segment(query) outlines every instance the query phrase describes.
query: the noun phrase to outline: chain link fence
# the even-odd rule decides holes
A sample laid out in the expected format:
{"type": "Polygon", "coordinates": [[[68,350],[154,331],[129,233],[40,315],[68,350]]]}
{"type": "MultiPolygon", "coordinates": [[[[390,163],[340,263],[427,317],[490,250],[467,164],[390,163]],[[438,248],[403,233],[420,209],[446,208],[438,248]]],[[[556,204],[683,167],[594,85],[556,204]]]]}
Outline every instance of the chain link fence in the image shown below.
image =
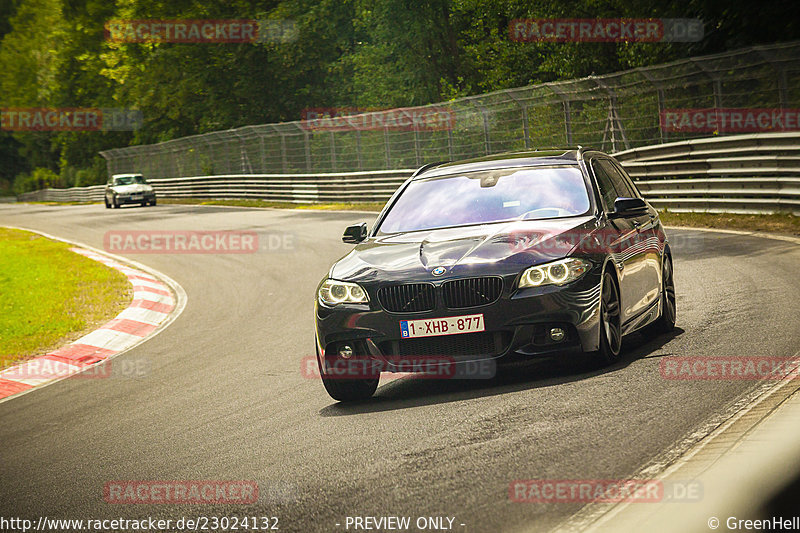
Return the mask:
{"type": "Polygon", "coordinates": [[[463,159],[507,151],[579,144],[613,152],[656,144],[714,135],[708,131],[672,131],[664,125],[664,113],[670,110],[693,109],[800,109],[800,41],[756,47],[606,75],[500,91],[407,110],[394,110],[396,116],[447,113],[446,127],[400,127],[388,123],[386,111],[367,112],[330,128],[310,121],[256,125],[181,138],[157,144],[126,147],[100,152],[107,162],[109,174],[140,171],[148,178],[249,174],[283,174],[387,170],[417,167],[427,162],[463,159]]]}

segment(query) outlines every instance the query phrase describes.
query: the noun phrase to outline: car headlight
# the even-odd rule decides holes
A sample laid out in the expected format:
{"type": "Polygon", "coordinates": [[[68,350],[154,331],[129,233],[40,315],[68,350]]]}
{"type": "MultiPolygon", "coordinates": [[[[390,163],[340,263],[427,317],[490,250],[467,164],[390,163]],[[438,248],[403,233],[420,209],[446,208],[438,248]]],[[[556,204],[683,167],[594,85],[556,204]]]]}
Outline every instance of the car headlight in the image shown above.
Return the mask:
{"type": "Polygon", "coordinates": [[[582,275],[590,269],[592,265],[588,260],[577,258],[568,258],[549,263],[532,267],[524,271],[520,279],[519,284],[519,288],[534,287],[546,285],[563,285],[579,279],[582,275]]]}
{"type": "Polygon", "coordinates": [[[355,283],[327,279],[320,287],[318,293],[318,297],[319,301],[329,306],[332,306],[344,303],[365,303],[369,302],[367,294],[362,287],[355,283]]]}

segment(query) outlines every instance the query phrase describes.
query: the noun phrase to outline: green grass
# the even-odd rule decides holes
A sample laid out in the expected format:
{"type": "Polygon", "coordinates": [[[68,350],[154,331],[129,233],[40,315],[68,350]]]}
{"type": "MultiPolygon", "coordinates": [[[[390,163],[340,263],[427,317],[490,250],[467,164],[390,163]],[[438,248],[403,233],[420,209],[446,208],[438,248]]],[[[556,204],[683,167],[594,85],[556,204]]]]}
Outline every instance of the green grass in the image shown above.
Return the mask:
{"type": "Polygon", "coordinates": [[[678,213],[667,211],[662,211],[659,216],[665,225],[678,226],[701,227],[706,228],[778,233],[800,236],[800,217],[789,214],[755,215],[730,214],[692,213],[678,213]]]}
{"type": "Polygon", "coordinates": [[[320,210],[332,210],[341,211],[345,210],[368,211],[373,211],[377,212],[381,210],[386,202],[361,202],[339,203],[298,203],[251,199],[230,199],[222,200],[195,198],[159,198],[158,202],[165,204],[206,205],[215,205],[264,208],[299,209],[320,210]]]}
{"type": "MultiPolygon", "coordinates": [[[[661,218],[665,225],[767,232],[795,235],[800,235],[800,217],[789,214],[754,215],[700,213],[678,213],[665,210],[661,212],[661,218]]],[[[167,204],[200,205],[212,205],[265,208],[300,209],[335,211],[367,211],[378,212],[384,207],[384,202],[317,203],[299,203],[272,201],[253,199],[231,199],[221,200],[197,198],[160,198],[158,203],[167,204]]],[[[60,204],[53,202],[41,202],[48,205],[79,204],[74,202],[60,204]]]]}
{"type": "Polygon", "coordinates": [[[78,338],[116,315],[128,305],[132,296],[130,285],[122,273],[69,250],[70,245],[48,239],[33,233],[0,227],[0,369],[35,356],[44,354],[78,338]]]}

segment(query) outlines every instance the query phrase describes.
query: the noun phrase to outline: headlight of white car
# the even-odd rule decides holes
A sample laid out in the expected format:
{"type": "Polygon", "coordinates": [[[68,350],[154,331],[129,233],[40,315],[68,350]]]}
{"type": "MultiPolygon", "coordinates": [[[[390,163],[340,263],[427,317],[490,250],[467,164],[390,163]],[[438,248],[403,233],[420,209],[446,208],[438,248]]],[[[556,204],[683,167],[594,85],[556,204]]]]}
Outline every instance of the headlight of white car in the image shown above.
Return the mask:
{"type": "Polygon", "coordinates": [[[321,303],[329,306],[333,306],[344,303],[365,303],[369,302],[367,294],[362,287],[355,283],[327,279],[320,287],[318,293],[318,298],[321,303]]]}
{"type": "Polygon", "coordinates": [[[588,260],[577,258],[567,258],[564,259],[532,267],[524,271],[520,279],[519,284],[519,288],[534,287],[546,285],[563,285],[569,283],[578,279],[591,268],[592,264],[588,260]]]}

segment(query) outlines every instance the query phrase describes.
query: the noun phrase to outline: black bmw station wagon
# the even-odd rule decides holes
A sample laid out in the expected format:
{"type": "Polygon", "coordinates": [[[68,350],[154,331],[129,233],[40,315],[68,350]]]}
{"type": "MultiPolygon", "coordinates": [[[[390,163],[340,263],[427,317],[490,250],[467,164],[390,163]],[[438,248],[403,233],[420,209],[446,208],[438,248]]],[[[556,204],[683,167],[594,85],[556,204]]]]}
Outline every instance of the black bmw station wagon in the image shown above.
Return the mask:
{"type": "Polygon", "coordinates": [[[427,357],[427,365],[555,356],[612,364],[619,359],[624,335],[647,326],[655,332],[673,329],[676,315],[672,260],[669,243],[656,211],[643,198],[629,176],[614,158],[597,150],[579,149],[515,152],[464,161],[424,165],[395,192],[370,229],[365,223],[347,227],[342,240],[357,246],[334,264],[317,289],[315,309],[317,357],[323,384],[332,398],[345,402],[368,398],[376,391],[381,372],[404,371],[403,360],[427,357]],[[340,362],[357,361],[370,363],[364,372],[342,375],[335,370],[340,362]]]}

